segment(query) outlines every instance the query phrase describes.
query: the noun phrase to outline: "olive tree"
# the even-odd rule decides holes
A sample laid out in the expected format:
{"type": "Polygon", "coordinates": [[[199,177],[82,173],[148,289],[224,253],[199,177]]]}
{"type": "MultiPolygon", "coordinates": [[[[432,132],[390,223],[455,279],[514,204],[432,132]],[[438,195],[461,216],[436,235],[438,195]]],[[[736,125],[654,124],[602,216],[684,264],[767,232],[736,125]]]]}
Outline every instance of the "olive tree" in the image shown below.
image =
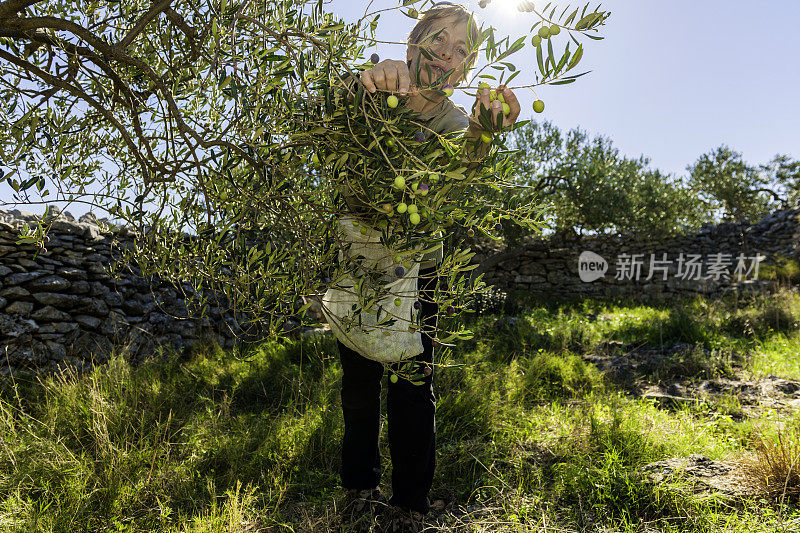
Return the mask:
{"type": "Polygon", "coordinates": [[[636,234],[640,239],[650,236],[679,233],[698,224],[700,213],[700,202],[681,179],[674,179],[651,167],[649,159],[643,156],[632,158],[622,155],[609,138],[599,135],[592,138],[583,130],[575,128],[565,133],[548,121],[531,122],[513,133],[513,144],[518,150],[515,156],[514,182],[527,187],[527,193],[538,200],[551,216],[550,227],[556,231],[636,234]]]}
{"type": "Polygon", "coordinates": [[[699,157],[693,164],[688,166],[689,175],[689,186],[702,201],[707,218],[741,222],[746,220],[757,221],[779,207],[787,207],[791,200],[791,176],[797,174],[788,158],[777,156],[770,165],[755,166],[744,161],[742,155],[724,144],[699,157]],[[780,191],[780,185],[788,186],[784,191],[780,191]]]}
{"type": "MultiPolygon", "coordinates": [[[[371,95],[348,80],[371,64],[366,56],[377,40],[381,12],[397,8],[413,19],[431,3],[408,1],[372,11],[350,25],[324,10],[322,1],[279,0],[274,2],[157,0],[141,1],[1,0],[0,7],[0,113],[5,126],[0,133],[0,178],[15,190],[12,204],[61,201],[87,206],[135,229],[137,241],[124,257],[169,281],[191,283],[196,308],[202,312],[207,294],[221,295],[229,310],[275,334],[312,321],[298,299],[322,291],[354,265],[337,265],[337,218],[345,211],[339,196],[344,187],[356,187],[371,210],[369,224],[382,230],[386,246],[402,252],[429,248],[442,243],[436,232],[463,226],[497,239],[499,220],[510,220],[533,231],[537,211],[511,200],[517,191],[509,179],[511,163],[504,133],[493,136],[476,161],[477,146],[434,135],[418,140],[411,117],[386,105],[386,94],[371,95]],[[414,225],[407,216],[385,209],[427,176],[429,195],[415,195],[422,220],[414,225]],[[397,143],[393,152],[385,147],[390,137],[397,143]],[[398,176],[405,180],[405,187],[393,187],[398,176]]],[[[530,50],[538,67],[528,87],[574,82],[581,74],[572,74],[583,53],[582,37],[594,38],[610,13],[584,6],[537,9],[532,2],[520,2],[519,10],[530,18],[534,36],[500,37],[494,28],[483,28],[468,43],[486,62],[461,89],[474,91],[478,80],[510,84],[520,71],[511,61],[530,50]]],[[[457,310],[433,335],[444,344],[469,335],[455,320],[484,284],[468,277],[470,250],[449,241],[440,273],[448,279],[448,289],[437,296],[441,307],[457,310]]],[[[358,284],[363,308],[369,309],[379,289],[371,272],[358,284]]],[[[46,222],[25,233],[24,240],[46,244],[46,222]]],[[[480,121],[489,129],[489,112],[485,108],[480,121]]]]}

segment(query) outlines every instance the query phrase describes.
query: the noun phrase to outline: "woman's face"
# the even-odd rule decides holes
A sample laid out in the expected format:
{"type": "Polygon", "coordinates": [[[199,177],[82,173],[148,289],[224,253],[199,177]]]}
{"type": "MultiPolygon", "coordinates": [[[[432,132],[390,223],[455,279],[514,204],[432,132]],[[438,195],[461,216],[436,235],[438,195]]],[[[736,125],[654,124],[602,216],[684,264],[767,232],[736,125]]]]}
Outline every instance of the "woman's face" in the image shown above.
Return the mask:
{"type": "Polygon", "coordinates": [[[423,86],[429,85],[449,70],[455,69],[449,77],[441,81],[441,85],[451,84],[455,86],[462,81],[464,73],[464,64],[469,54],[469,49],[467,43],[468,21],[456,22],[456,14],[434,21],[428,31],[419,44],[431,53],[432,59],[428,59],[419,51],[418,46],[408,45],[407,59],[411,61],[411,77],[415,84],[423,86]],[[416,74],[418,66],[420,80],[416,80],[416,74]]]}

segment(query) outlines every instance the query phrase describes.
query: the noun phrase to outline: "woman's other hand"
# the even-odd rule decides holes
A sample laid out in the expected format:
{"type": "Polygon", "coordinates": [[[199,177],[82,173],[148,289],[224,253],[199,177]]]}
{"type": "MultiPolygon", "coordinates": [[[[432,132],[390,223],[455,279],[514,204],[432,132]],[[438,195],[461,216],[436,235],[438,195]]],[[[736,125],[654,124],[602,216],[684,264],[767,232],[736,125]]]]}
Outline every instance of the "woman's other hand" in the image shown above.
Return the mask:
{"type": "Polygon", "coordinates": [[[502,94],[506,104],[510,107],[507,115],[503,113],[503,102],[498,98],[491,102],[489,88],[480,88],[476,97],[476,101],[472,109],[473,112],[470,118],[470,127],[479,130],[484,130],[480,123],[478,118],[482,107],[490,110],[491,116],[491,122],[493,126],[493,131],[497,131],[496,127],[498,114],[503,116],[502,129],[509,127],[515,123],[521,111],[519,102],[511,89],[502,85],[497,87],[496,94],[498,95],[502,94]]]}
{"type": "Polygon", "coordinates": [[[407,64],[403,61],[387,59],[379,63],[372,68],[362,72],[360,78],[366,90],[372,93],[379,91],[396,92],[403,96],[408,94],[411,88],[410,77],[407,64]]]}

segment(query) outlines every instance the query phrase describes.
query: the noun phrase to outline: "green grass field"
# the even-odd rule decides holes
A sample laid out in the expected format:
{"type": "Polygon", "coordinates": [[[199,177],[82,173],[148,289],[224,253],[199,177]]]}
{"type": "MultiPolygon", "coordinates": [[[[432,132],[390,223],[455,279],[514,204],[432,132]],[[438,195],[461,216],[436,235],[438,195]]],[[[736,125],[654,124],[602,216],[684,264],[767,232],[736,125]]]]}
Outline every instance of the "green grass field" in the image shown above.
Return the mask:
{"type": "MultiPolygon", "coordinates": [[[[742,531],[800,531],[798,470],[791,463],[800,457],[800,415],[763,408],[758,417],[740,416],[742,407],[736,397],[671,407],[628,394],[625,382],[612,378],[581,358],[609,340],[658,348],[686,342],[699,348],[640,366],[637,378],[654,384],[729,376],[800,378],[800,295],[786,290],[776,296],[711,302],[700,299],[664,307],[629,303],[527,304],[515,323],[497,324],[498,314],[469,321],[476,336],[437,361],[437,471],[432,494],[449,494],[454,504],[439,519],[442,531],[742,531]],[[785,471],[789,475],[783,492],[743,498],[693,493],[688,483],[649,484],[637,469],[649,462],[696,453],[717,460],[758,459],[765,473],[785,471]]],[[[84,377],[71,374],[3,382],[0,392],[0,532],[247,531],[348,531],[337,515],[339,452],[342,424],[339,400],[340,369],[334,341],[328,336],[285,345],[270,343],[242,353],[209,348],[184,356],[168,353],[134,369],[119,355],[84,377]]],[[[383,487],[390,492],[391,468],[384,474],[383,487]]],[[[383,439],[384,464],[388,465],[388,444],[383,439]]]]}

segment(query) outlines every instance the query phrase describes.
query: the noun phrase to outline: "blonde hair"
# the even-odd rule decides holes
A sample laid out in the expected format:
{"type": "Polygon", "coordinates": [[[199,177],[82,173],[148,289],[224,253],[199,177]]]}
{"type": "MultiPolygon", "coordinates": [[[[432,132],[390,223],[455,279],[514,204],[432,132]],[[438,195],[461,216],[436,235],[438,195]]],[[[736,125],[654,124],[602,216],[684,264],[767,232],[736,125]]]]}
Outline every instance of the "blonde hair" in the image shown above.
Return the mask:
{"type": "MultiPolygon", "coordinates": [[[[473,46],[481,41],[481,32],[473,14],[461,5],[448,3],[439,6],[435,5],[430,9],[426,11],[411,31],[407,41],[409,46],[417,46],[429,32],[434,22],[455,14],[456,23],[468,22],[468,30],[467,45],[471,51],[473,46]]],[[[465,79],[474,66],[477,59],[478,51],[474,50],[466,58],[464,62],[465,67],[462,79],[465,79]]]]}

